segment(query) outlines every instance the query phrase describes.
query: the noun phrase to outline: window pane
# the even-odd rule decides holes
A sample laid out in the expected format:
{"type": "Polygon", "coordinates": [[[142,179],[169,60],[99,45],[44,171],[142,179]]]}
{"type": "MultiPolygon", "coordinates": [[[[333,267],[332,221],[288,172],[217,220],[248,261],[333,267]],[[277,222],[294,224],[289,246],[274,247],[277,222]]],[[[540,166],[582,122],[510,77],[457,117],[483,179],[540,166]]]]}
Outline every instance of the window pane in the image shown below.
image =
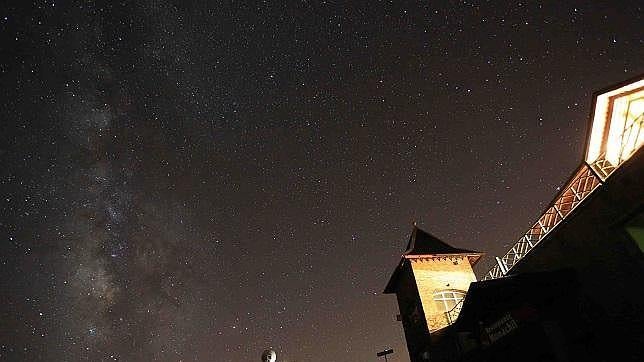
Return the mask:
{"type": "Polygon", "coordinates": [[[440,291],[434,292],[433,297],[437,310],[441,312],[447,312],[451,310],[465,297],[465,293],[460,291],[449,290],[440,291]]]}

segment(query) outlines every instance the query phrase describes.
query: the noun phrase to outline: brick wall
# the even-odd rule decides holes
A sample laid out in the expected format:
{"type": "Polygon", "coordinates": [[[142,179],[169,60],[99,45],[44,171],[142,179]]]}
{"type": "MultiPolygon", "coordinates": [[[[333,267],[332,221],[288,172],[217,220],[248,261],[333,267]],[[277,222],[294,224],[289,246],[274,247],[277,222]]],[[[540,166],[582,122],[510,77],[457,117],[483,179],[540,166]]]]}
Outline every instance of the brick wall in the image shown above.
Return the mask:
{"type": "Polygon", "coordinates": [[[411,265],[425,315],[430,331],[433,331],[447,326],[448,322],[447,318],[444,312],[438,309],[433,299],[433,292],[452,289],[456,290],[467,291],[471,282],[476,281],[476,277],[466,256],[457,256],[437,257],[411,259],[411,265]]]}

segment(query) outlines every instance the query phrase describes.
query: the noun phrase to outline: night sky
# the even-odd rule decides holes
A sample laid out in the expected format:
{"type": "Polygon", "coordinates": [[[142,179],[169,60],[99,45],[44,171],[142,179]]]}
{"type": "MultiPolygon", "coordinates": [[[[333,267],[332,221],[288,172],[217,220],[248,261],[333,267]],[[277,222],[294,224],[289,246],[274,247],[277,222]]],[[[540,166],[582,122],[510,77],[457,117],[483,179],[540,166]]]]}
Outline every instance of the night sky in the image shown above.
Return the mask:
{"type": "Polygon", "coordinates": [[[488,252],[476,271],[482,275],[492,263],[490,255],[501,255],[537,218],[581,160],[592,92],[643,73],[642,2],[553,1],[543,5],[517,2],[298,2],[226,3],[155,0],[136,1],[47,1],[2,1],[0,15],[0,361],[259,361],[263,348],[274,347],[279,361],[371,361],[386,346],[397,350],[390,361],[408,361],[395,297],[381,293],[405,246],[413,222],[455,246],[488,252]]]}

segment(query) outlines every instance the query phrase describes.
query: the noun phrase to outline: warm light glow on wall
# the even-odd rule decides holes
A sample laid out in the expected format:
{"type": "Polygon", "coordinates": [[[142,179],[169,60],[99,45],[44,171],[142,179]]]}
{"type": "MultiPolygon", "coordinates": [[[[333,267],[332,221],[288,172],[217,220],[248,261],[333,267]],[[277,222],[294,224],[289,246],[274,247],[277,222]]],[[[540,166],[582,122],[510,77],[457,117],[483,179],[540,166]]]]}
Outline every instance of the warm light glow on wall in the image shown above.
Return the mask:
{"type": "Polygon", "coordinates": [[[590,164],[596,161],[604,153],[607,161],[616,166],[630,156],[632,152],[641,146],[644,141],[644,126],[642,122],[642,114],[644,110],[644,78],[617,89],[597,96],[596,100],[591,134],[585,160],[590,164]]]}

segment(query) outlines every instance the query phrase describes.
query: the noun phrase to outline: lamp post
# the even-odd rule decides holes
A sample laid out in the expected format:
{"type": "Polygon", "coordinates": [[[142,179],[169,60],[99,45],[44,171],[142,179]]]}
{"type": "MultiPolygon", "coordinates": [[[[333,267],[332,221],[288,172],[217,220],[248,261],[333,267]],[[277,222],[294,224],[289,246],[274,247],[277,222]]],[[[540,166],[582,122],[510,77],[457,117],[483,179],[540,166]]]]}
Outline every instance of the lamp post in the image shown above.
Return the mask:
{"type": "Polygon", "coordinates": [[[383,351],[377,353],[377,357],[383,357],[384,355],[385,362],[389,362],[388,361],[387,355],[392,354],[394,353],[393,349],[387,349],[383,351]]]}

